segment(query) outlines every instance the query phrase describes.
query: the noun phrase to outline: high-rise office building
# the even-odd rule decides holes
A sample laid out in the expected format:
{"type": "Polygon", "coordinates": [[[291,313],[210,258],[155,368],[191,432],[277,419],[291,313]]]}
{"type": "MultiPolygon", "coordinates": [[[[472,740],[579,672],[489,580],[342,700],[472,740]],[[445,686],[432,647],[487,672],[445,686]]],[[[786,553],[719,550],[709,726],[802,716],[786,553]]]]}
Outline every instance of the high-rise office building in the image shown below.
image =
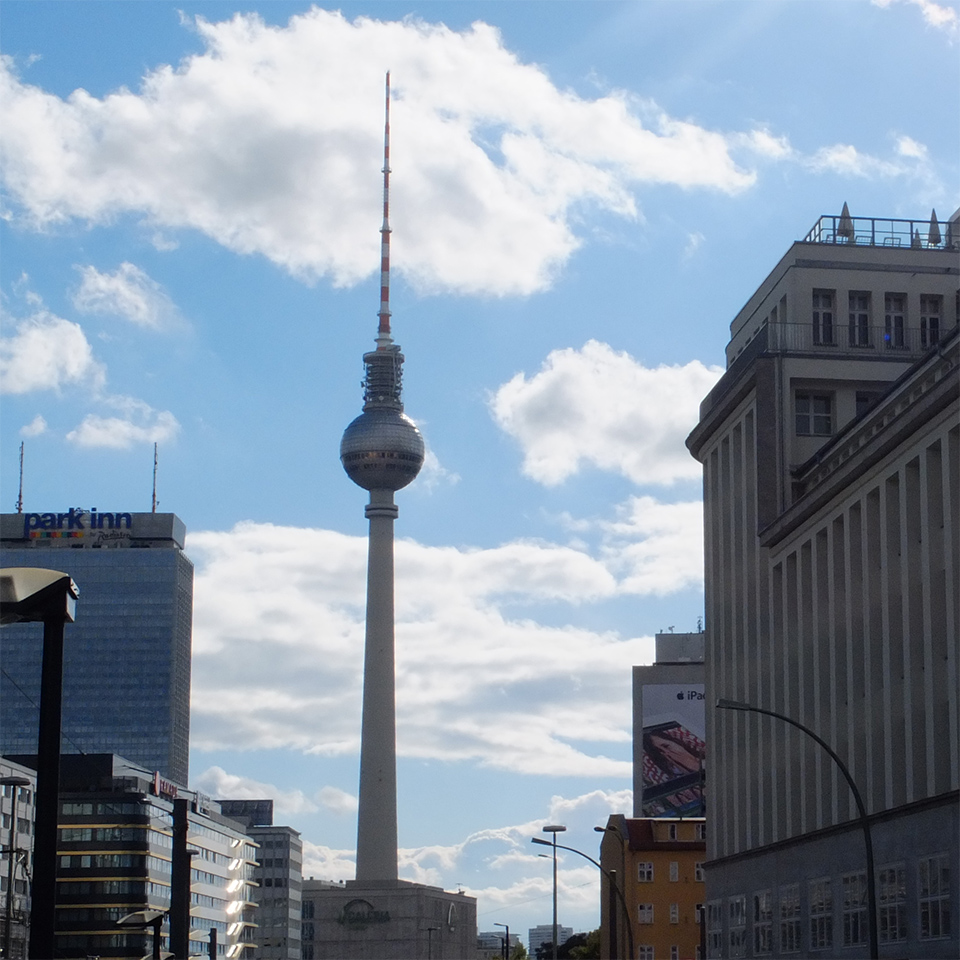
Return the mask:
{"type": "MultiPolygon", "coordinates": [[[[62,733],[64,753],[117,753],[180,785],[188,782],[189,717],[193,568],[183,551],[185,527],[174,514],[132,513],[72,508],[57,512],[4,514],[0,519],[0,567],[41,567],[66,572],[77,582],[81,598],[76,622],[70,625],[64,648],[62,733]]],[[[0,754],[36,754],[39,711],[42,623],[4,626],[0,658],[0,754]]]]}
{"type": "Polygon", "coordinates": [[[839,216],[823,216],[804,239],[794,244],[732,322],[726,373],[700,406],[700,421],[686,442],[704,470],[708,789],[707,944],[709,956],[869,956],[868,861],[855,801],[840,769],[815,740],[781,720],[738,709],[713,709],[718,698],[776,712],[811,729],[835,750],[860,788],[873,837],[879,950],[888,956],[956,957],[960,952],[960,916],[957,881],[960,768],[958,609],[960,573],[960,389],[958,340],[960,211],[949,222],[851,217],[846,210],[839,216]]]}
{"type": "Polygon", "coordinates": [[[302,864],[302,841],[299,832],[289,826],[275,825],[273,821],[273,801],[268,799],[219,799],[221,814],[244,825],[245,832],[260,847],[252,876],[255,883],[251,895],[256,904],[256,928],[253,935],[257,960],[301,960],[302,864]]]}

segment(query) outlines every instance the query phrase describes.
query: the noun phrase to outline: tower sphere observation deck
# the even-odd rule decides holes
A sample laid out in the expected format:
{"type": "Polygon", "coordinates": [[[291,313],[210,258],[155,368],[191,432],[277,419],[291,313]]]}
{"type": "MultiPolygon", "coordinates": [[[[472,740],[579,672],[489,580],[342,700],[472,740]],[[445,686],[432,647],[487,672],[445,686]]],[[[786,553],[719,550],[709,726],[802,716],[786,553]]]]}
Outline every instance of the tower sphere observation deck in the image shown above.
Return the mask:
{"type": "Polygon", "coordinates": [[[384,349],[368,352],[363,358],[366,369],[363,412],[349,424],[344,433],[340,447],[340,461],[351,480],[366,490],[399,490],[413,481],[421,469],[424,459],[424,443],[421,433],[411,419],[404,414],[400,397],[403,356],[396,345],[391,344],[384,349]]]}

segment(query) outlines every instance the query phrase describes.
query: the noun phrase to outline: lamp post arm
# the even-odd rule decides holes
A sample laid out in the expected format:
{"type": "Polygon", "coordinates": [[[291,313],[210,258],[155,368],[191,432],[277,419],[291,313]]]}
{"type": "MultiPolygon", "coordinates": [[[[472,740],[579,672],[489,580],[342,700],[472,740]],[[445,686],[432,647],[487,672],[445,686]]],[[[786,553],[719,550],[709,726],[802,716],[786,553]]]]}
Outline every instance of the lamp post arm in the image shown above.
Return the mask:
{"type": "Polygon", "coordinates": [[[853,795],[857,807],[865,845],[867,873],[867,908],[871,959],[876,960],[879,956],[879,948],[877,926],[876,893],[873,846],[869,819],[861,794],[846,765],[829,744],[811,729],[790,717],[775,711],[721,698],[716,701],[716,708],[755,713],[776,718],[802,731],[819,744],[827,753],[841,771],[853,795]]]}
{"type": "MultiPolygon", "coordinates": [[[[566,850],[576,854],[592,863],[611,884],[616,891],[628,920],[627,927],[627,931],[630,944],[630,955],[633,956],[634,950],[632,927],[630,920],[630,913],[623,895],[616,883],[612,881],[608,871],[605,870],[598,861],[583,852],[571,847],[560,844],[556,844],[556,848],[566,850]]],[[[544,845],[552,846],[553,845],[538,838],[532,838],[532,842],[544,845]]]]}

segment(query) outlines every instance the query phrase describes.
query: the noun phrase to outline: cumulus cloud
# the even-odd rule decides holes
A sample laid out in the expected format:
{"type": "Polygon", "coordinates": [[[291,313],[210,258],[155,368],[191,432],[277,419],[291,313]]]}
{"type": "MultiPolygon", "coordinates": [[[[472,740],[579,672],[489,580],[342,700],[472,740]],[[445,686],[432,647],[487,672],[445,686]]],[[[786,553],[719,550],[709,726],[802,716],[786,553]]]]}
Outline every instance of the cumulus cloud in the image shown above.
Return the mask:
{"type": "Polygon", "coordinates": [[[28,438],[39,436],[46,432],[48,426],[47,422],[43,416],[39,414],[29,423],[23,426],[19,431],[21,436],[28,438]]]}
{"type": "Polygon", "coordinates": [[[123,88],[100,99],[79,88],[65,100],[21,81],[6,58],[0,73],[4,133],[3,174],[18,219],[42,229],[77,218],[96,225],[128,211],[140,214],[164,247],[178,228],[199,230],[235,252],[262,254],[296,275],[353,283],[377,266],[377,183],[381,151],[383,70],[391,64],[396,91],[393,107],[392,150],[396,267],[421,288],[504,294],[541,290],[580,242],[571,215],[585,204],[626,217],[636,216],[633,189],[646,182],[735,193],[751,187],[757,175],[734,162],[732,151],[751,138],[761,145],[776,139],[767,133],[724,133],[672,118],[651,102],[614,90],[592,100],[556,87],[541,67],[519,61],[493,27],[479,22],[460,32],[414,19],[388,23],[314,8],[281,27],[269,26],[253,13],[215,24],[198,17],[192,24],[206,47],[203,52],[149,72],[137,93],[123,88]]]}
{"type": "Polygon", "coordinates": [[[622,474],[636,483],[670,484],[678,480],[699,477],[700,468],[683,445],[685,437],[697,422],[699,403],[724,371],[718,367],[706,367],[697,360],[682,366],[660,366],[649,370],[625,352],[618,352],[606,344],[590,340],[579,350],[568,348],[550,352],[540,371],[529,378],[522,372],[500,387],[490,401],[491,411],[498,425],[519,442],[523,455],[523,473],[547,486],[557,485],[587,465],[622,474]]]}
{"type": "Polygon", "coordinates": [[[324,808],[334,813],[342,815],[356,812],[358,808],[358,797],[339,788],[327,785],[317,792],[317,799],[324,808]]]}
{"type": "MultiPolygon", "coordinates": [[[[665,585],[651,570],[655,549],[630,561],[615,561],[616,546],[630,543],[629,524],[646,525],[661,541],[668,570],[681,566],[673,539],[683,525],[680,519],[660,516],[652,509],[625,516],[599,558],[572,547],[520,540],[487,550],[429,547],[406,539],[396,542],[396,573],[398,750],[402,756],[467,761],[530,773],[627,776],[631,765],[615,756],[630,739],[629,666],[650,660],[650,639],[537,622],[533,609],[561,611],[636,590],[659,593],[665,585]]],[[[246,522],[227,532],[191,532],[187,549],[196,564],[192,740],[197,748],[291,748],[322,756],[349,755],[358,750],[365,591],[366,539],[334,532],[246,522]]],[[[333,793],[317,799],[329,804],[333,793]]]]}
{"type": "Polygon", "coordinates": [[[668,594],[687,586],[697,586],[703,581],[703,521],[702,502],[661,503],[650,496],[632,498],[628,503],[620,506],[618,520],[601,524],[607,536],[604,548],[609,567],[623,576],[621,590],[643,594],[668,594]]]}
{"type": "Polygon", "coordinates": [[[0,392],[14,394],[45,390],[58,391],[68,384],[85,385],[98,388],[104,383],[104,368],[94,357],[92,349],[81,327],[77,324],[56,316],[45,310],[41,310],[17,324],[14,336],[0,339],[0,392]]]}
{"type": "Polygon", "coordinates": [[[124,404],[132,413],[127,416],[103,416],[96,414],[87,414],[79,425],[66,435],[66,439],[80,447],[126,449],[138,444],[151,443],[166,443],[175,439],[181,426],[171,411],[157,411],[142,402],[124,404]]]}
{"type": "Polygon", "coordinates": [[[316,812],[318,808],[301,790],[284,791],[271,784],[260,782],[250,778],[228,773],[222,767],[214,765],[210,767],[193,780],[193,787],[217,799],[273,799],[276,814],[293,815],[316,812]]]}
{"type": "MultiPolygon", "coordinates": [[[[918,8],[925,22],[930,26],[943,31],[951,38],[956,39],[960,34],[960,16],[955,8],[943,5],[932,0],[898,0],[918,8]]],[[[897,0],[871,0],[874,5],[882,8],[886,8],[899,1],[897,0]]]]}
{"type": "Polygon", "coordinates": [[[180,323],[179,312],[161,286],[138,267],[128,262],[123,262],[114,273],[102,273],[90,265],[77,267],[81,275],[81,283],[73,297],[74,306],[82,313],[108,314],[121,317],[138,326],[158,330],[167,329],[180,323]]]}

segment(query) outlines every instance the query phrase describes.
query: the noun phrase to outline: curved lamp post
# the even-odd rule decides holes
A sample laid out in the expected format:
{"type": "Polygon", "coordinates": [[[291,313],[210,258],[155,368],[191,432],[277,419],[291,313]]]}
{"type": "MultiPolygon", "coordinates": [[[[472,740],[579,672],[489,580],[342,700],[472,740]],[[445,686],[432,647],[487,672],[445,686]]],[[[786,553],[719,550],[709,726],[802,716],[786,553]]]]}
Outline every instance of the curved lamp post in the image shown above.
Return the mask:
{"type": "Polygon", "coordinates": [[[869,819],[860,792],[845,764],[832,748],[816,733],[799,722],[783,714],[770,710],[753,706],[747,703],[721,698],[716,701],[716,708],[761,714],[779,719],[795,727],[805,733],[820,745],[837,765],[847,782],[856,803],[865,846],[867,873],[867,907],[869,934],[869,946],[871,960],[878,960],[879,956],[876,901],[874,858],[869,819]]]}
{"type": "MultiPolygon", "coordinates": [[[[558,954],[558,920],[557,897],[558,893],[557,874],[557,857],[556,852],[557,848],[556,837],[557,832],[566,832],[566,826],[553,824],[541,828],[543,832],[552,834],[553,862],[553,920],[552,929],[553,941],[552,952],[553,960],[557,960],[558,954]]],[[[535,838],[533,842],[545,845],[552,845],[547,841],[535,838]]]]}
{"type": "MultiPolygon", "coordinates": [[[[625,859],[626,851],[624,838],[617,827],[612,825],[594,827],[595,831],[603,834],[610,833],[615,836],[620,845],[621,853],[621,866],[620,881],[625,887],[626,879],[626,863],[625,859]]],[[[611,939],[610,948],[611,956],[616,960],[619,954],[616,936],[617,925],[615,921],[611,923],[611,939]]],[[[631,921],[629,912],[626,908],[625,901],[621,894],[621,899],[623,903],[625,924],[629,929],[631,921]]],[[[611,911],[611,919],[613,920],[614,903],[612,902],[610,907],[611,911]]]]}
{"type": "MultiPolygon", "coordinates": [[[[616,891],[623,907],[629,917],[629,912],[623,895],[616,883],[604,869],[598,861],[579,850],[565,845],[556,844],[554,834],[554,858],[556,849],[566,850],[578,855],[596,866],[603,876],[607,877],[616,891]]],[[[627,923],[630,956],[634,956],[634,945],[631,925],[627,923]]],[[[537,844],[551,846],[549,841],[534,837],[531,842],[537,844]]]]}
{"type": "Polygon", "coordinates": [[[32,897],[29,949],[29,958],[37,960],[55,956],[55,916],[62,701],[64,624],[74,621],[79,590],[69,574],[44,568],[12,567],[0,570],[0,624],[43,622],[43,637],[37,760],[32,897]]]}
{"type": "Polygon", "coordinates": [[[502,952],[503,956],[503,960],[509,960],[510,946],[510,941],[509,924],[494,922],[494,926],[500,926],[505,928],[504,948],[502,952]]]}

